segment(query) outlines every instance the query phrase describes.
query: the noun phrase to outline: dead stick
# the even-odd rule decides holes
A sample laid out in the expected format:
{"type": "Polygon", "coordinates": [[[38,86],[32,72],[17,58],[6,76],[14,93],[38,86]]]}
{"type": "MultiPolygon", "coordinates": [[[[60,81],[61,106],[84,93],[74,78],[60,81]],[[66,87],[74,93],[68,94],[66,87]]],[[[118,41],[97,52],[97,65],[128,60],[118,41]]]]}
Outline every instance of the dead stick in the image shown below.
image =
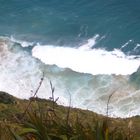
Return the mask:
{"type": "MultiPolygon", "coordinates": [[[[43,82],[44,78],[44,74],[43,72],[43,77],[42,77],[36,90],[34,93],[34,95],[32,97],[34,98],[37,94],[43,82]]],[[[25,115],[26,114],[32,102],[32,100],[30,100],[29,103],[26,108],[23,114],[23,118],[22,116],[23,119],[25,115]]]]}

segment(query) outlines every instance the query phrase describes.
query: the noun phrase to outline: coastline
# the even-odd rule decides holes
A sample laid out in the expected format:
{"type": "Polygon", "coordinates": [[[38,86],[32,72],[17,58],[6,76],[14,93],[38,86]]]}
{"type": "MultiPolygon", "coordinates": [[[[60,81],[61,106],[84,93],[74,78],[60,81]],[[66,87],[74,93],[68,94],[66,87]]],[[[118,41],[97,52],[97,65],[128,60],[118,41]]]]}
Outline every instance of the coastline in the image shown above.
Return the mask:
{"type": "MultiPolygon", "coordinates": [[[[127,136],[130,130],[133,135],[133,136],[138,137],[140,138],[139,132],[140,128],[139,124],[140,122],[140,116],[137,116],[129,118],[112,118],[98,114],[88,110],[79,109],[66,106],[59,105],[54,101],[50,99],[49,100],[36,97],[31,97],[29,100],[19,99],[4,92],[0,92],[0,112],[1,110],[0,117],[0,122],[2,125],[3,121],[11,125],[11,126],[16,124],[16,125],[21,127],[21,124],[25,121],[29,121],[28,115],[33,111],[40,109],[43,114],[48,113],[51,118],[53,117],[54,120],[60,121],[61,120],[64,124],[64,120],[67,120],[72,126],[72,128],[75,127],[78,118],[79,125],[82,125],[84,128],[89,129],[88,127],[96,127],[98,121],[98,125],[100,124],[104,125],[104,122],[107,122],[106,126],[110,134],[114,133],[115,134],[116,132],[126,136],[127,136]],[[24,119],[22,117],[24,116],[25,110],[30,103],[32,103],[31,104],[26,113],[24,119]],[[56,119],[60,118],[59,119],[59,120],[56,119]],[[115,132],[112,131],[116,130],[115,131],[115,132]]],[[[56,129],[54,125],[54,129],[56,129]]]]}

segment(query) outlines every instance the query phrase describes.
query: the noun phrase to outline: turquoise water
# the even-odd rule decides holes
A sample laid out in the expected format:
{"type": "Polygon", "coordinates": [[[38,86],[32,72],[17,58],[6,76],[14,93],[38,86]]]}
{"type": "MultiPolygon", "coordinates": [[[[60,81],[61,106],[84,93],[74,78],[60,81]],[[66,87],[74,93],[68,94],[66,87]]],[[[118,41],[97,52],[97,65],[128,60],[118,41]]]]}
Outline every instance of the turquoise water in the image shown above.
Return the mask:
{"type": "Polygon", "coordinates": [[[140,29],[140,7],[139,9],[140,3],[138,0],[123,0],[125,1],[119,0],[94,0],[96,1],[88,0],[79,0],[81,1],[73,0],[69,1],[61,0],[34,0],[30,1],[26,0],[21,1],[19,0],[1,0],[0,11],[0,24],[1,22],[0,31],[0,35],[5,35],[11,36],[12,35],[19,39],[26,40],[43,43],[46,42],[57,45],[75,44],[84,41],[89,38],[93,37],[94,35],[99,34],[102,39],[93,47],[102,48],[106,48],[107,50],[111,50],[115,48],[119,48],[123,45],[130,40],[132,40],[128,45],[128,46],[122,50],[125,52],[140,54],[139,49],[135,50],[133,49],[140,43],[139,39],[140,33],[139,27],[140,29]]]}
{"type": "Polygon", "coordinates": [[[140,65],[140,3],[138,0],[89,0],[30,0],[0,0],[1,4],[0,5],[0,90],[11,94],[20,98],[30,98],[38,85],[43,72],[44,74],[44,79],[43,84],[38,92],[37,96],[45,98],[49,98],[51,95],[50,86],[49,84],[51,80],[55,88],[55,98],[59,97],[58,104],[69,105],[70,95],[73,108],[74,107],[78,107],[91,110],[101,114],[106,115],[106,106],[109,96],[114,93],[110,101],[109,108],[109,115],[113,117],[129,117],[137,115],[140,115],[140,90],[139,86],[140,80],[140,73],[138,69],[140,65]]]}

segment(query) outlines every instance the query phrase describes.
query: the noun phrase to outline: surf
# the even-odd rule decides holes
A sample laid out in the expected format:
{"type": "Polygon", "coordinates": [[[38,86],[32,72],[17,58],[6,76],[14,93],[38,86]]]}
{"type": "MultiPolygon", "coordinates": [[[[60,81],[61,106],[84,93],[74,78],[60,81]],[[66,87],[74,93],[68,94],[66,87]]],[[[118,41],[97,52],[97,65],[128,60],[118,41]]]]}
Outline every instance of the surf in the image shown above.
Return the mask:
{"type": "Polygon", "coordinates": [[[38,44],[33,48],[32,53],[33,57],[40,59],[43,63],[51,65],[56,65],[60,67],[61,68],[69,68],[73,70],[74,71],[82,73],[88,73],[93,75],[104,74],[113,74],[120,75],[118,74],[125,75],[129,75],[135,72],[138,68],[140,64],[140,58],[137,54],[137,59],[135,55],[131,55],[129,56],[127,55],[119,49],[115,49],[112,51],[108,51],[104,49],[99,49],[93,47],[96,43],[96,41],[99,36],[97,35],[92,38],[88,39],[86,43],[74,48],[75,47],[69,46],[60,46],[46,45],[42,45],[38,44]]]}
{"type": "Polygon", "coordinates": [[[92,66],[92,61],[95,56],[97,65],[100,61],[96,59],[104,56],[104,60],[107,56],[107,60],[112,62],[112,57],[120,61],[124,60],[130,62],[135,66],[136,65],[135,69],[132,71],[136,71],[138,63],[139,58],[135,59],[134,56],[127,56],[120,51],[108,52],[105,50],[94,49],[94,45],[98,39],[94,37],[86,42],[88,45],[87,49],[85,44],[83,44],[78,47],[73,48],[61,46],[46,45],[44,46],[39,44],[32,46],[30,52],[25,48],[28,48],[19,43],[19,41],[14,41],[7,37],[0,37],[0,73],[0,90],[7,92],[11,94],[20,98],[26,99],[31,97],[39,83],[42,73],[44,73],[44,80],[42,85],[37,95],[39,97],[44,98],[48,98],[51,96],[50,83],[49,85],[50,80],[55,88],[55,97],[59,97],[58,103],[64,105],[69,105],[70,95],[71,97],[71,106],[91,110],[100,114],[106,115],[106,105],[110,94],[114,93],[110,101],[109,108],[109,116],[114,117],[129,117],[139,115],[139,101],[138,101],[140,90],[135,85],[135,80],[137,73],[132,75],[126,75],[127,72],[125,68],[125,75],[111,74],[110,70],[106,71],[110,74],[101,74],[105,68],[102,67],[100,74],[95,73],[94,74],[96,65],[92,66]],[[86,71],[89,69],[83,69],[87,63],[91,67],[90,71],[86,71]],[[83,66],[73,71],[73,63],[75,63],[75,67],[78,66],[83,66]],[[46,58],[44,62],[39,57],[39,52],[41,56],[46,58]],[[58,51],[61,55],[60,59],[58,59],[58,51]],[[62,65],[61,68],[58,64],[58,60],[62,65]],[[84,45],[84,49],[79,48],[84,45]],[[89,64],[87,60],[90,60],[89,64]],[[95,41],[90,41],[93,39],[95,41]],[[64,56],[61,56],[63,54],[64,52],[64,56]],[[68,62],[68,57],[70,57],[68,62]],[[52,58],[54,59],[52,63],[52,58]],[[39,50],[36,49],[39,47],[39,50]],[[65,64],[68,63],[68,65],[65,64]]]}

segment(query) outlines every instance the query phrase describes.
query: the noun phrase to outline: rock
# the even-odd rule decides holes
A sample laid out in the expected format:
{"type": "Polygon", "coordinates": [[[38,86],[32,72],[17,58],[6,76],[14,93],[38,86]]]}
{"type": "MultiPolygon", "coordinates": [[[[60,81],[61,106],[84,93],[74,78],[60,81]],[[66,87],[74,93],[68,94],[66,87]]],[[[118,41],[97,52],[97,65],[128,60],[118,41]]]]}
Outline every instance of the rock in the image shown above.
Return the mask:
{"type": "Polygon", "coordinates": [[[0,103],[9,104],[14,104],[16,102],[14,97],[13,96],[8,94],[8,93],[1,91],[0,92],[0,103]]]}

